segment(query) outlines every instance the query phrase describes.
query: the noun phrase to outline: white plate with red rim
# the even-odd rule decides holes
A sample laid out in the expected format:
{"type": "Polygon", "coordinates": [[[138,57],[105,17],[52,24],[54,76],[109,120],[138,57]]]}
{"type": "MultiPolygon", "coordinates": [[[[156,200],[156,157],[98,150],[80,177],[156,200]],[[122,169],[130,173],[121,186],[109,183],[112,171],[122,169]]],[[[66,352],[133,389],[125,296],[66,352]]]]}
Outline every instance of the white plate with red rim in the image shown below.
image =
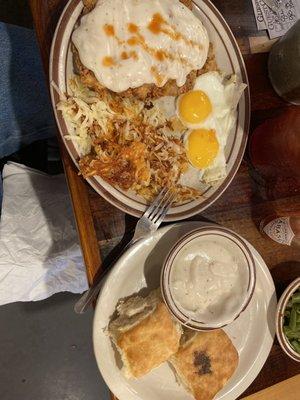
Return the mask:
{"type": "MultiPolygon", "coordinates": [[[[71,36],[75,26],[81,14],[83,7],[81,0],[70,0],[62,13],[54,35],[51,50],[49,71],[51,96],[54,112],[62,139],[70,155],[77,167],[80,155],[75,143],[66,139],[71,127],[66,125],[60,112],[56,111],[56,106],[60,99],[56,88],[63,93],[69,92],[67,82],[74,74],[70,46],[71,36]]],[[[249,86],[242,95],[239,103],[236,123],[229,136],[225,151],[227,163],[227,176],[215,185],[207,188],[202,198],[191,201],[185,204],[172,207],[168,212],[166,221],[174,221],[184,219],[197,214],[211,205],[226,189],[230,184],[239,167],[245,150],[249,127],[250,115],[250,101],[249,86]]],[[[221,71],[227,74],[235,73],[241,81],[248,85],[247,73],[242,56],[237,43],[228,25],[220,13],[209,0],[193,0],[193,12],[203,23],[208,31],[209,37],[215,48],[217,62],[221,71]]],[[[133,193],[126,192],[112,186],[99,177],[95,176],[87,179],[90,185],[103,197],[112,204],[125,212],[140,218],[146,207],[145,201],[133,193]]]]}
{"type": "MultiPolygon", "coordinates": [[[[142,378],[135,380],[128,380],[122,375],[120,358],[106,333],[106,328],[113,313],[119,299],[139,292],[146,293],[159,286],[162,264],[169,251],[181,237],[191,231],[205,224],[198,222],[186,222],[167,226],[160,229],[152,235],[138,242],[121,257],[109,275],[100,293],[95,311],[93,330],[93,341],[96,360],[101,374],[112,392],[121,400],[191,400],[192,396],[181,386],[177,383],[173,372],[166,362],[142,378]]],[[[256,250],[246,241],[254,257],[256,268],[256,285],[252,299],[245,311],[231,324],[223,328],[230,337],[239,353],[239,362],[237,370],[222,390],[216,395],[215,400],[233,400],[240,396],[258,375],[268,356],[272,346],[275,332],[276,296],[274,284],[268,268],[256,250]]]]}

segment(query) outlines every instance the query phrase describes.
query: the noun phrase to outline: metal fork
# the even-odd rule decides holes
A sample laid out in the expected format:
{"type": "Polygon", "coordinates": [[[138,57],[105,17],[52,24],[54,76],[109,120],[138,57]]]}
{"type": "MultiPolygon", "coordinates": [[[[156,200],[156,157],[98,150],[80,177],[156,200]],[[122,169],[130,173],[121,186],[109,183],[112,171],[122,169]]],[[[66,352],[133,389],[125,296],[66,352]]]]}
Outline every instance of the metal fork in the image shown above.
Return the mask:
{"type": "MultiPolygon", "coordinates": [[[[118,256],[118,258],[130,247],[135,243],[141,239],[156,231],[164,219],[171,205],[175,195],[173,192],[166,188],[164,188],[158,195],[145,212],[142,217],[138,220],[133,237],[118,256]]],[[[84,313],[99,293],[103,280],[107,274],[113,267],[117,260],[115,258],[111,264],[110,264],[93,284],[80,298],[75,304],[74,309],[76,313],[84,313]]]]}

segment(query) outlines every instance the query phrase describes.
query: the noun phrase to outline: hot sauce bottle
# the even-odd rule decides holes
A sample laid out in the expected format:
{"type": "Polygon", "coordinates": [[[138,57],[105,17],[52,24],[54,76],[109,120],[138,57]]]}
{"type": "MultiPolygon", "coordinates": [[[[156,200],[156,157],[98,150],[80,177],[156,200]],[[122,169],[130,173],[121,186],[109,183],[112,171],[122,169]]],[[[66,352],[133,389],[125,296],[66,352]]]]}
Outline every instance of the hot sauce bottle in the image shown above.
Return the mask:
{"type": "Polygon", "coordinates": [[[262,220],[260,226],[260,231],[265,235],[276,242],[284,245],[293,246],[300,246],[300,215],[282,216],[271,215],[262,220]]]}

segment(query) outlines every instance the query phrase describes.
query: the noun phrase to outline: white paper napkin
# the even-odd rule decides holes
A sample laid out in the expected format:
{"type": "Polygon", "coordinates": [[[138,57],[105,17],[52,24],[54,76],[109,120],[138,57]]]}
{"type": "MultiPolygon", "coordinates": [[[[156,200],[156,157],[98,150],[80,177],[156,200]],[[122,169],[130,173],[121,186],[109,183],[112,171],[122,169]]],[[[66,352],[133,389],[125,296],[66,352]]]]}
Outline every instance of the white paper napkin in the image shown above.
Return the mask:
{"type": "Polygon", "coordinates": [[[63,175],[51,176],[15,163],[7,163],[3,171],[3,194],[2,213],[0,225],[0,305],[18,301],[34,301],[44,299],[58,292],[67,291],[75,293],[82,293],[88,287],[85,269],[79,244],[67,186],[63,175]]]}

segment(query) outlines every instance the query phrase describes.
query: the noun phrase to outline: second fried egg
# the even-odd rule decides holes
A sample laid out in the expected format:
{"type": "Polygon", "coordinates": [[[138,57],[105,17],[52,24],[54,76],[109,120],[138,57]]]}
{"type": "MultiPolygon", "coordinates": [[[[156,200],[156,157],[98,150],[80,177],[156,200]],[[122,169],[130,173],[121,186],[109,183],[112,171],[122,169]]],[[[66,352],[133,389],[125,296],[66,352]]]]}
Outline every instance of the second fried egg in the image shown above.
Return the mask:
{"type": "Polygon", "coordinates": [[[185,141],[187,153],[188,158],[191,164],[196,168],[200,169],[204,169],[208,167],[212,164],[218,153],[220,147],[215,130],[211,129],[200,128],[200,129],[190,131],[187,136],[185,141]]]}
{"type": "Polygon", "coordinates": [[[184,136],[184,140],[188,159],[190,163],[189,172],[190,177],[192,172],[198,171],[204,182],[210,182],[220,179],[226,175],[226,167],[225,148],[229,132],[233,125],[236,118],[236,107],[241,94],[245,86],[237,83],[235,74],[228,78],[224,78],[218,71],[212,71],[199,76],[196,80],[193,90],[182,95],[177,99],[176,106],[176,113],[181,122],[187,129],[184,136]]]}

